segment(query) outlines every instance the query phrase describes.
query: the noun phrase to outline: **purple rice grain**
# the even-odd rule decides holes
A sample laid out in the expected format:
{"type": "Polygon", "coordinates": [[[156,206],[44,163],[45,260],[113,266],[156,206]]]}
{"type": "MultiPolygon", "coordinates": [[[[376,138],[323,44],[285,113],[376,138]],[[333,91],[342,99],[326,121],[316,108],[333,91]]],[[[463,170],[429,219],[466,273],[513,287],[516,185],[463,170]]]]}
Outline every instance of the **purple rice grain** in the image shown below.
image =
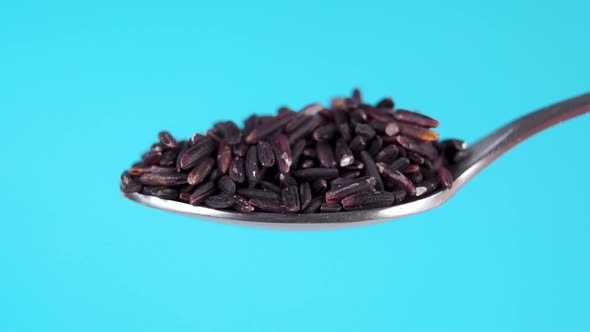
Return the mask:
{"type": "Polygon", "coordinates": [[[189,147],[189,142],[182,142],[180,143],[179,144],[179,152],[177,156],[176,162],[175,164],[177,172],[181,172],[182,171],[181,162],[181,158],[189,147]]]}
{"type": "Polygon", "coordinates": [[[376,182],[375,187],[376,190],[380,191],[384,190],[384,186],[382,178],[380,172],[379,172],[374,160],[371,156],[368,151],[361,151],[360,155],[361,159],[365,166],[366,175],[370,176],[375,178],[376,182]]]}
{"type": "Polygon", "coordinates": [[[342,206],[338,203],[323,203],[320,208],[320,211],[323,213],[333,213],[342,211],[342,206]]]}
{"type": "Polygon", "coordinates": [[[367,121],[368,117],[365,111],[361,109],[356,109],[350,113],[350,120],[352,124],[357,124],[364,123],[367,121]]]}
{"type": "Polygon", "coordinates": [[[405,110],[398,110],[394,112],[393,111],[393,115],[398,121],[424,127],[439,127],[439,122],[429,117],[422,114],[405,110]]]}
{"type": "Polygon", "coordinates": [[[139,176],[145,173],[153,173],[162,174],[171,173],[175,173],[176,171],[174,168],[170,167],[166,167],[150,165],[145,165],[141,164],[139,165],[135,165],[131,167],[129,171],[130,175],[135,176],[139,176]]]}
{"type": "Polygon", "coordinates": [[[288,139],[289,143],[293,144],[296,141],[309,135],[317,128],[321,125],[321,121],[317,118],[312,118],[310,119],[294,131],[293,132],[289,134],[288,139]]]}
{"type": "Polygon", "coordinates": [[[311,119],[312,117],[308,115],[304,114],[300,112],[296,115],[285,125],[284,129],[285,133],[289,134],[293,132],[299,128],[305,123],[311,119]]]}
{"type": "Polygon", "coordinates": [[[376,131],[370,126],[366,124],[360,124],[355,127],[355,132],[356,134],[364,137],[368,140],[369,140],[373,139],[376,135],[376,131]]]}
{"type": "Polygon", "coordinates": [[[195,191],[191,194],[190,199],[190,204],[195,205],[197,205],[204,201],[205,199],[213,194],[215,190],[215,183],[211,181],[202,184],[196,187],[195,191]]]}
{"type": "Polygon", "coordinates": [[[286,211],[282,204],[282,202],[278,200],[271,200],[255,198],[253,198],[249,200],[249,204],[258,210],[263,211],[261,212],[278,213],[282,213],[286,211]]]}
{"type": "Polygon", "coordinates": [[[398,146],[399,154],[399,158],[407,158],[409,153],[404,147],[398,146]]]}
{"type": "Polygon", "coordinates": [[[304,150],[306,145],[306,141],[302,139],[303,140],[299,140],[292,145],[291,150],[291,163],[292,167],[296,168],[299,162],[299,160],[304,150]]]}
{"type": "Polygon", "coordinates": [[[363,193],[373,191],[375,188],[376,181],[374,177],[369,177],[367,178],[359,179],[355,181],[348,185],[335,189],[330,190],[326,194],[326,202],[331,203],[340,202],[345,198],[351,195],[359,193],[363,193]]]}
{"type": "Polygon", "coordinates": [[[217,186],[220,191],[227,194],[235,194],[236,190],[236,184],[229,175],[224,175],[219,178],[217,182],[217,186]]]}
{"type": "Polygon", "coordinates": [[[243,213],[250,213],[254,211],[255,210],[254,206],[251,205],[248,200],[243,197],[239,195],[232,195],[231,197],[233,200],[232,208],[237,211],[243,213]]]}
{"type": "Polygon", "coordinates": [[[188,184],[194,185],[198,184],[205,180],[210,174],[216,161],[212,158],[207,158],[200,163],[195,166],[188,175],[187,180],[188,184]]]}
{"type": "Polygon", "coordinates": [[[161,157],[159,161],[159,165],[162,166],[174,166],[175,164],[178,153],[178,149],[170,149],[168,150],[163,152],[161,157]]]}
{"type": "Polygon", "coordinates": [[[239,142],[239,143],[232,145],[232,153],[237,157],[245,157],[246,154],[249,146],[243,141],[239,142]]]}
{"type": "Polygon", "coordinates": [[[262,167],[266,167],[269,168],[275,165],[275,156],[271,144],[266,141],[263,140],[258,142],[257,146],[258,158],[260,163],[262,167]]]}
{"type": "Polygon", "coordinates": [[[407,196],[407,195],[406,191],[399,189],[401,190],[395,190],[390,193],[394,196],[395,202],[394,200],[394,204],[398,204],[402,202],[407,196]]]}
{"type": "Polygon", "coordinates": [[[248,149],[244,163],[244,167],[247,179],[250,187],[253,188],[256,184],[259,179],[260,175],[260,170],[258,164],[258,155],[257,148],[254,144],[248,149]]]}
{"type": "Polygon", "coordinates": [[[280,195],[274,192],[266,190],[250,188],[239,188],[236,193],[248,199],[256,198],[259,199],[274,200],[278,200],[282,197],[280,195]]]}
{"type": "Polygon", "coordinates": [[[253,144],[258,142],[258,140],[262,139],[275,132],[285,125],[290,122],[295,115],[294,113],[285,113],[275,117],[271,120],[260,125],[253,129],[246,138],[246,142],[249,144],[253,144]]]}
{"type": "Polygon", "coordinates": [[[218,144],[217,165],[218,169],[224,174],[227,174],[228,171],[232,161],[232,150],[230,145],[224,140],[223,140],[218,144]]]}
{"type": "Polygon", "coordinates": [[[342,205],[345,210],[359,210],[380,208],[392,206],[395,202],[395,197],[392,193],[388,192],[365,192],[363,193],[358,193],[347,197],[342,200],[342,205]]]}
{"type": "Polygon", "coordinates": [[[180,192],[179,195],[179,200],[184,202],[189,203],[190,201],[190,199],[191,193],[187,192],[180,192]]]}
{"type": "Polygon", "coordinates": [[[386,123],[390,122],[395,120],[391,111],[377,108],[373,108],[366,110],[368,115],[370,119],[381,122],[386,123]]]}
{"type": "Polygon", "coordinates": [[[211,208],[218,209],[225,209],[230,207],[234,204],[234,200],[230,197],[226,195],[218,195],[216,196],[211,196],[207,198],[204,200],[204,204],[211,208]]]}
{"type": "Polygon", "coordinates": [[[209,157],[216,148],[215,143],[211,139],[207,139],[192,146],[187,150],[184,153],[181,157],[180,162],[181,169],[185,170],[193,168],[195,165],[203,159],[209,157]]]}
{"type": "Polygon", "coordinates": [[[375,157],[382,148],[384,144],[383,140],[381,136],[377,136],[372,140],[371,140],[368,146],[367,151],[368,152],[370,156],[375,157]]]}
{"type": "Polygon", "coordinates": [[[393,109],[395,104],[394,103],[393,99],[389,97],[385,97],[377,103],[376,107],[378,108],[387,109],[393,109]]]}
{"type": "Polygon", "coordinates": [[[327,168],[333,168],[337,167],[337,163],[333,148],[326,142],[318,142],[316,146],[317,156],[321,166],[327,168]]]}
{"type": "Polygon", "coordinates": [[[347,115],[344,111],[340,110],[334,110],[334,116],[335,120],[338,130],[340,133],[341,138],[347,142],[352,138],[351,128],[350,127],[348,123],[347,115]]]}
{"type": "Polygon", "coordinates": [[[355,136],[351,141],[349,145],[350,149],[355,153],[360,153],[360,151],[364,150],[367,144],[367,139],[363,136],[355,136]]]}
{"type": "Polygon", "coordinates": [[[457,163],[465,159],[469,156],[469,150],[466,150],[462,151],[458,151],[451,160],[453,163],[457,163]]]}
{"type": "Polygon", "coordinates": [[[362,104],[363,101],[362,96],[360,89],[356,88],[353,91],[351,98],[350,98],[353,102],[354,107],[358,106],[358,105],[362,104]]]}
{"type": "Polygon", "coordinates": [[[399,132],[403,135],[415,139],[423,141],[435,141],[439,139],[439,135],[437,132],[421,127],[410,125],[404,124],[399,126],[399,132]]]}
{"type": "Polygon", "coordinates": [[[378,163],[377,166],[384,177],[393,182],[402,189],[406,191],[409,195],[414,196],[416,195],[416,189],[413,183],[403,174],[398,170],[393,169],[388,165],[384,163],[378,163]]]}
{"type": "Polygon", "coordinates": [[[283,205],[287,211],[292,213],[300,211],[300,200],[297,186],[289,186],[282,189],[282,199],[283,205]]]}
{"type": "Polygon", "coordinates": [[[382,149],[377,155],[375,159],[376,161],[385,163],[390,164],[395,161],[399,154],[399,149],[397,146],[393,145],[389,145],[382,149]]]}
{"type": "Polygon", "coordinates": [[[334,152],[337,164],[341,167],[345,167],[350,165],[355,161],[353,153],[347,144],[344,140],[340,139],[335,144],[334,152]]]}
{"type": "Polygon", "coordinates": [[[314,115],[318,114],[324,110],[324,106],[318,103],[312,103],[303,108],[300,112],[301,113],[307,115],[314,115]]]}
{"type": "Polygon", "coordinates": [[[243,133],[246,135],[248,135],[254,128],[258,126],[260,118],[256,115],[250,115],[244,122],[244,128],[243,133]]]}
{"type": "Polygon", "coordinates": [[[279,176],[279,181],[282,187],[295,186],[299,185],[298,184],[296,180],[291,175],[282,173],[279,176]]]}
{"type": "Polygon", "coordinates": [[[447,168],[443,167],[442,167],[438,169],[438,177],[442,185],[447,189],[448,189],[452,188],[453,181],[453,177],[451,173],[447,168]]]}
{"type": "Polygon", "coordinates": [[[181,173],[143,173],[139,178],[139,182],[144,185],[149,186],[154,186],[161,187],[182,185],[187,183],[187,174],[181,173]]]}
{"type": "Polygon", "coordinates": [[[198,143],[203,141],[203,140],[208,138],[204,135],[197,133],[196,133],[192,135],[190,139],[187,143],[188,144],[187,148],[198,143]]]}
{"type": "Polygon", "coordinates": [[[120,184],[121,190],[125,193],[137,193],[142,191],[143,187],[144,186],[131,176],[132,175],[127,172],[125,172],[121,177],[121,186],[120,184]]]}
{"type": "Polygon", "coordinates": [[[337,128],[335,124],[330,123],[330,124],[325,125],[318,128],[313,132],[313,137],[316,141],[321,142],[329,141],[330,140],[334,137],[337,130],[337,128]]]}
{"type": "Polygon", "coordinates": [[[412,162],[419,165],[423,165],[425,162],[425,158],[414,152],[411,152],[407,154],[408,159],[412,162]]]}
{"type": "Polygon", "coordinates": [[[463,140],[457,139],[446,139],[446,140],[439,142],[438,146],[444,151],[447,150],[451,150],[451,152],[456,152],[465,150],[467,148],[467,144],[463,140]]]}
{"type": "Polygon", "coordinates": [[[230,166],[229,173],[230,178],[235,182],[238,183],[244,183],[245,179],[245,177],[244,160],[241,158],[234,158],[230,166]]]}
{"type": "Polygon", "coordinates": [[[170,133],[166,131],[161,131],[158,135],[159,140],[161,144],[171,149],[176,148],[177,144],[177,142],[174,138],[170,133]]]}
{"type": "Polygon", "coordinates": [[[392,136],[396,135],[400,132],[400,128],[398,124],[394,122],[389,122],[385,128],[385,134],[388,136],[392,136]]]}
{"type": "Polygon", "coordinates": [[[142,194],[143,194],[156,197],[163,199],[167,199],[172,200],[177,199],[179,196],[179,192],[176,190],[172,188],[164,187],[152,187],[144,186],[142,190],[142,194]]]}
{"type": "Polygon", "coordinates": [[[283,134],[275,134],[273,142],[273,150],[275,154],[275,159],[279,169],[280,173],[289,173],[292,163],[292,157],[290,145],[287,137],[283,134]]]}
{"type": "Polygon", "coordinates": [[[231,121],[226,121],[222,132],[224,137],[228,142],[230,144],[235,144],[239,143],[242,139],[242,132],[235,123],[231,121]]]}
{"type": "Polygon", "coordinates": [[[408,150],[413,151],[426,158],[433,160],[437,158],[439,154],[436,148],[432,144],[419,142],[403,136],[398,136],[395,137],[396,142],[403,147],[408,150]]]}
{"type": "Polygon", "coordinates": [[[212,129],[208,131],[207,131],[205,136],[206,136],[214,141],[219,142],[222,140],[223,140],[223,136],[222,136],[220,131],[218,130],[212,129]]]}
{"type": "Polygon", "coordinates": [[[154,165],[158,164],[162,156],[162,151],[149,150],[142,157],[142,161],[146,164],[150,165],[154,165]]]}
{"type": "Polygon", "coordinates": [[[438,178],[430,178],[426,180],[425,180],[416,187],[416,196],[422,196],[431,193],[436,190],[439,186],[440,182],[438,178]]]}

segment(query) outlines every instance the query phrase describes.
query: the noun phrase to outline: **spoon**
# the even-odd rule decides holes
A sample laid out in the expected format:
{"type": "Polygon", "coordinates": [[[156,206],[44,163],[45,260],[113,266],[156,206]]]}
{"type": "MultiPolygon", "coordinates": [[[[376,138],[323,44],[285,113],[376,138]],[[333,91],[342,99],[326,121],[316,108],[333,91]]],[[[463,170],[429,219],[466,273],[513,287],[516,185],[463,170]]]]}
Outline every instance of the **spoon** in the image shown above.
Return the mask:
{"type": "Polygon", "coordinates": [[[499,157],[521,142],[535,134],[560,123],[584,114],[590,111],[590,92],[549,106],[521,117],[500,128],[477,142],[467,149],[467,157],[452,167],[454,181],[452,189],[440,189],[425,197],[419,197],[413,201],[391,207],[369,210],[350,211],[334,213],[291,214],[265,213],[242,213],[217,210],[175,201],[162,199],[137,193],[122,193],[127,198],[141,204],[154,208],[202,219],[208,219],[229,224],[280,229],[332,229],[367,225],[387,221],[433,209],[445,203],[469,181],[483,169],[488,166],[499,157]]]}

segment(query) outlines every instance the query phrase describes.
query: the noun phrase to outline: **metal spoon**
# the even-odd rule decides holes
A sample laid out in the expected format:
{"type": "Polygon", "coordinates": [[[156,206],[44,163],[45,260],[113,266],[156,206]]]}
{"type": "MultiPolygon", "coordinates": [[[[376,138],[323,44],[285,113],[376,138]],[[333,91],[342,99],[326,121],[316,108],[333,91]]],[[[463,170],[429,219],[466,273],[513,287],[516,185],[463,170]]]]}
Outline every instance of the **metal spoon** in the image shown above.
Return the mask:
{"type": "Polygon", "coordinates": [[[459,189],[482,170],[503,154],[519,143],[539,132],[565,121],[584,114],[590,111],[590,92],[528,114],[509,123],[485,137],[468,148],[468,157],[456,164],[452,170],[455,180],[452,188],[447,190],[438,190],[426,197],[419,198],[410,202],[386,208],[367,210],[332,213],[294,214],[255,213],[247,214],[217,210],[135,193],[123,195],[131,200],[150,207],[203,219],[208,219],[229,224],[284,229],[331,229],[367,225],[391,220],[429,210],[437,207],[449,200],[459,189]]]}

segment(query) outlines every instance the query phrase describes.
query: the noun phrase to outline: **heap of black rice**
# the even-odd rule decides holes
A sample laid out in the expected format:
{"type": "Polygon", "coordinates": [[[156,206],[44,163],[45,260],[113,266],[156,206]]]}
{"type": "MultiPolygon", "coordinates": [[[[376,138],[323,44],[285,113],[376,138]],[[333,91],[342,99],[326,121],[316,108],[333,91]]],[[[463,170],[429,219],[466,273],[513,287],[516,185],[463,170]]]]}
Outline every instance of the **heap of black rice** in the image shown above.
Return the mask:
{"type": "Polygon", "coordinates": [[[178,141],[167,131],[159,133],[159,140],[142,156],[142,160],[123,173],[121,180],[121,190],[126,193],[137,193],[219,209],[231,209],[245,213],[256,211],[279,213],[322,213],[387,207],[434,192],[441,187],[450,188],[454,179],[448,167],[466,156],[465,142],[453,139],[438,142],[439,134],[431,129],[439,126],[438,121],[418,113],[395,108],[394,100],[386,97],[373,106],[363,102],[360,90],[355,90],[350,98],[334,98],[330,108],[326,108],[319,104],[311,104],[298,112],[282,107],[275,116],[252,115],[245,120],[243,129],[231,121],[219,122],[204,135],[196,134],[186,141],[178,141]]]}

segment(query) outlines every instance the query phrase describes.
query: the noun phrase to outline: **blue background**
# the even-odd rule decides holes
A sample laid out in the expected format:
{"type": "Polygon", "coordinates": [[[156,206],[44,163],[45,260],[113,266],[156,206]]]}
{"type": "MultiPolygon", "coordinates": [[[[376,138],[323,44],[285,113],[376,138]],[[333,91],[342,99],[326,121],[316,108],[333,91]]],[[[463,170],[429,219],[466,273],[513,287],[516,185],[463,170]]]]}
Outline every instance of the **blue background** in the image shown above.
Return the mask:
{"type": "Polygon", "coordinates": [[[2,137],[0,190],[3,219],[0,224],[0,331],[565,331],[590,331],[590,291],[588,193],[588,116],[566,123],[525,142],[485,171],[442,208],[391,223],[364,228],[325,232],[286,232],[234,227],[191,219],[145,208],[119,197],[118,176],[155,140],[158,130],[166,128],[181,138],[206,129],[217,119],[241,120],[251,112],[270,113],[283,104],[298,108],[312,101],[327,102],[331,96],[346,94],[358,85],[370,102],[391,94],[400,106],[420,110],[439,119],[443,136],[459,136],[471,141],[525,112],[590,90],[589,1],[332,1],[186,1],[0,1],[0,130],[2,137]]]}

